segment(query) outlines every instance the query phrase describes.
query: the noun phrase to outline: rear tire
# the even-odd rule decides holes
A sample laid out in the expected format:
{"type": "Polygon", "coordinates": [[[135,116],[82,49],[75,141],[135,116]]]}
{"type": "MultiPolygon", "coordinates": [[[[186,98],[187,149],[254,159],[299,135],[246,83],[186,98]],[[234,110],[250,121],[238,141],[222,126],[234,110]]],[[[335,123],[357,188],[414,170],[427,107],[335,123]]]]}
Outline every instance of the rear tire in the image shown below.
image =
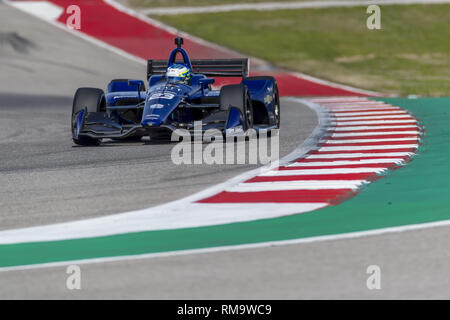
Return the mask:
{"type": "MultiPolygon", "coordinates": [[[[103,90],[95,88],[80,88],[76,91],[73,102],[72,115],[72,132],[76,131],[76,116],[81,110],[86,109],[87,113],[92,112],[101,112],[105,110],[105,96],[103,90]]],[[[89,145],[99,145],[100,139],[91,138],[82,136],[77,138],[78,139],[72,138],[75,144],[84,146],[89,145]]]]}
{"type": "Polygon", "coordinates": [[[247,87],[242,84],[235,84],[233,85],[227,85],[222,87],[220,93],[220,110],[227,111],[230,107],[230,106],[238,108],[242,113],[244,117],[244,130],[247,130],[253,127],[253,110],[250,97],[250,94],[247,87]]]}

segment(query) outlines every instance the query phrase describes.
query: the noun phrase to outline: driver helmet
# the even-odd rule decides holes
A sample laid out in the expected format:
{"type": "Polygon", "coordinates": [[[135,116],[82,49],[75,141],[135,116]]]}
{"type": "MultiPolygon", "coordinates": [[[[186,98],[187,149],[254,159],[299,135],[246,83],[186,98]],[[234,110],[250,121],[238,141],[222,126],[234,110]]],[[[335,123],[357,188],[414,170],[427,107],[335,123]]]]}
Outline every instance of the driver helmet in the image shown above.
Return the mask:
{"type": "Polygon", "coordinates": [[[180,64],[176,64],[172,65],[167,68],[166,75],[168,83],[180,83],[189,84],[192,77],[190,69],[185,66],[186,65],[180,64]]]}

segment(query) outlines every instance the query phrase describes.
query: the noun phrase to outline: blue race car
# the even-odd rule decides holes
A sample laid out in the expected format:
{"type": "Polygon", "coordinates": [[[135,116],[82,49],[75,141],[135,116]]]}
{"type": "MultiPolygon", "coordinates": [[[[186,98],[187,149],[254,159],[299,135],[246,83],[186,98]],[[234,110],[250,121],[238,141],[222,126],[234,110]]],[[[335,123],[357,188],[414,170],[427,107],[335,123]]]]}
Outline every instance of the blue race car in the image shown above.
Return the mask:
{"type": "Polygon", "coordinates": [[[188,54],[182,47],[183,38],[175,38],[176,48],[172,51],[168,60],[148,60],[147,69],[148,91],[143,80],[123,79],[115,79],[108,84],[106,94],[102,89],[92,88],[79,88],[75,93],[72,112],[72,129],[73,141],[79,145],[98,145],[103,138],[122,140],[139,140],[144,136],[149,136],[151,140],[170,139],[172,132],[177,129],[194,130],[194,121],[201,121],[203,132],[209,129],[218,129],[225,135],[240,135],[252,128],[258,131],[262,129],[274,129],[280,127],[280,103],[277,84],[274,78],[269,76],[248,77],[249,64],[247,59],[230,59],[190,60],[188,54]],[[224,85],[218,90],[212,90],[211,85],[215,82],[214,77],[242,77],[240,84],[224,85]]]}

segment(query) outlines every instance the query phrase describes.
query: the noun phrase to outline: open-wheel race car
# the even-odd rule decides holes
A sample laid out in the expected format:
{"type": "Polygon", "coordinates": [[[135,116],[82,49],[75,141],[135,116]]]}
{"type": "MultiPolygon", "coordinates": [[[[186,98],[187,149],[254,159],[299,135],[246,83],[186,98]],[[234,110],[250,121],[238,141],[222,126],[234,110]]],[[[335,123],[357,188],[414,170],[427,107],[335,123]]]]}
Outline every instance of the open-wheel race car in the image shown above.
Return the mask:
{"type": "Polygon", "coordinates": [[[176,48],[172,51],[168,60],[148,60],[147,67],[148,91],[143,80],[125,79],[115,79],[108,84],[106,93],[101,89],[84,87],[77,90],[74,97],[72,113],[72,129],[73,141],[79,145],[97,145],[105,138],[121,140],[137,140],[144,136],[149,136],[151,140],[170,139],[172,132],[177,129],[194,130],[194,121],[202,121],[202,131],[210,129],[218,129],[225,135],[240,135],[252,128],[256,131],[280,128],[280,100],[276,80],[270,76],[248,77],[249,69],[249,59],[225,59],[191,60],[186,51],[182,48],[183,38],[175,38],[176,48]],[[239,84],[224,85],[218,90],[211,89],[216,79],[210,77],[238,77],[243,78],[239,84]]]}

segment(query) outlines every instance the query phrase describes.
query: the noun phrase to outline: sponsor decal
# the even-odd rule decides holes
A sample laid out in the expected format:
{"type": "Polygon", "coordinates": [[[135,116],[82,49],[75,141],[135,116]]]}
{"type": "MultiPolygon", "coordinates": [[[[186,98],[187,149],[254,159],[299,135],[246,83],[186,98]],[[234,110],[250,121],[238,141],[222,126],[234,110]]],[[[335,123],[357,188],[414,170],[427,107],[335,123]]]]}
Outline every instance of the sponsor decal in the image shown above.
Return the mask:
{"type": "Polygon", "coordinates": [[[241,135],[245,133],[242,126],[237,126],[235,127],[234,127],[226,129],[226,135],[241,135]]]}
{"type": "Polygon", "coordinates": [[[272,95],[267,95],[264,99],[264,101],[266,104],[270,104],[273,100],[273,99],[272,95]]]}
{"type": "Polygon", "coordinates": [[[148,100],[158,99],[167,99],[169,100],[174,98],[175,96],[175,94],[166,92],[161,92],[163,93],[155,93],[150,96],[148,100]]]}
{"type": "Polygon", "coordinates": [[[114,96],[113,99],[117,100],[115,99],[119,99],[133,98],[137,98],[137,96],[132,95],[124,96],[126,95],[122,95],[118,96],[114,96]]]}
{"type": "Polygon", "coordinates": [[[221,93],[217,90],[211,90],[213,91],[209,91],[208,96],[219,96],[220,94],[221,93]]]}

